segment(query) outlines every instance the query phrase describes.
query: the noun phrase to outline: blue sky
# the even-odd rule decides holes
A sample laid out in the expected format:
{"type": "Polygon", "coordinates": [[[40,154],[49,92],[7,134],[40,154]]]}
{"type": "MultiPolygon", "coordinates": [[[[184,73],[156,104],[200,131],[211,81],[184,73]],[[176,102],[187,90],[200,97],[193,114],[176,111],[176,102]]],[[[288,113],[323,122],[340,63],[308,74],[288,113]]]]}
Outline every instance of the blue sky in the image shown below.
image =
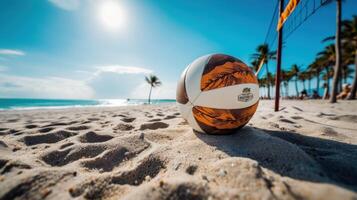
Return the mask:
{"type": "MultiPolygon", "coordinates": [[[[198,0],[194,1],[174,0],[118,0],[116,4],[121,13],[103,19],[103,10],[106,3],[112,0],[0,0],[0,97],[53,98],[146,98],[149,89],[144,80],[144,75],[155,73],[163,82],[162,87],[154,90],[153,98],[175,98],[176,82],[184,68],[197,57],[207,54],[220,52],[232,55],[248,63],[257,45],[263,43],[276,1],[272,0],[265,1],[259,0],[242,1],[228,0],[198,0]]],[[[323,47],[321,39],[335,33],[335,5],[331,4],[321,9],[287,40],[283,56],[283,67],[288,68],[294,63],[304,66],[309,64],[323,47]]],[[[357,1],[348,0],[343,3],[343,18],[348,18],[357,13],[357,1]]],[[[270,63],[272,68],[276,63],[270,63]]]]}

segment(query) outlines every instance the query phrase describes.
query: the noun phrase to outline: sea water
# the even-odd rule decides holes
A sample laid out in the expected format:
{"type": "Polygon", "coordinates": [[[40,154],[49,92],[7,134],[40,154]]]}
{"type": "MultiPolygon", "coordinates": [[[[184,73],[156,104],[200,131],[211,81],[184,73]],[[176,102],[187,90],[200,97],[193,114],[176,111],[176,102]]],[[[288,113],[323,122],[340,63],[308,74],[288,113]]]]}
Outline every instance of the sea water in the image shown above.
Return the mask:
{"type": "MultiPolygon", "coordinates": [[[[147,104],[148,101],[145,99],[42,99],[20,98],[0,98],[0,110],[18,110],[41,109],[56,109],[63,108],[80,107],[84,107],[117,106],[140,105],[147,104]]],[[[150,102],[154,104],[171,103],[176,101],[171,99],[154,99],[150,102]]]]}

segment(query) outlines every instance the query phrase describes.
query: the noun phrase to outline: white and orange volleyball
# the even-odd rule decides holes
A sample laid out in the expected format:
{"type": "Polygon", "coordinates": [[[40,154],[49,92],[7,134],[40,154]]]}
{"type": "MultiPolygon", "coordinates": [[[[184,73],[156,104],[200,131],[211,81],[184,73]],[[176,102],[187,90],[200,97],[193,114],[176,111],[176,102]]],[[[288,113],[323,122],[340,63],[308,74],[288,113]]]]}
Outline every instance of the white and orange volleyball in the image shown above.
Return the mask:
{"type": "Polygon", "coordinates": [[[229,133],[244,126],[251,118],[254,114],[257,108],[259,100],[259,85],[256,77],[250,68],[240,60],[231,56],[222,54],[214,54],[201,57],[192,62],[183,72],[177,86],[176,99],[182,116],[190,125],[193,129],[199,132],[204,132],[210,134],[222,134],[229,133]]]}

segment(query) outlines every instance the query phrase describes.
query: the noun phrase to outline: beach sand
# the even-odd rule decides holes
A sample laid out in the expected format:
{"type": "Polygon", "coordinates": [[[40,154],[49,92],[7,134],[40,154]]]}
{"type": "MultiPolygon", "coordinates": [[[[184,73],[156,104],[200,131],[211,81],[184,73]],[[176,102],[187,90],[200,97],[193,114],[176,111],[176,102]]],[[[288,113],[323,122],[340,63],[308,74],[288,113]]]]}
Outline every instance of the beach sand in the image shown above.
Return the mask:
{"type": "Polygon", "coordinates": [[[217,136],[195,133],[180,116],[175,104],[144,106],[60,109],[48,110],[0,111],[0,199],[154,199],[357,199],[357,101],[341,101],[335,105],[324,101],[282,101],[281,112],[273,112],[273,101],[261,101],[258,110],[247,126],[231,135],[217,136]]]}

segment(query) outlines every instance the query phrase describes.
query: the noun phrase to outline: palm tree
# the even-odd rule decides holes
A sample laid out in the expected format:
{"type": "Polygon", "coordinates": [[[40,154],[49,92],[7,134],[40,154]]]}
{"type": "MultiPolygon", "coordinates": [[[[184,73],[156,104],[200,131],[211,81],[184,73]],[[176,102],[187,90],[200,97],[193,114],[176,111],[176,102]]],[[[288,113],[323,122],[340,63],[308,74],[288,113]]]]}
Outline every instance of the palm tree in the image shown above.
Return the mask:
{"type": "Polygon", "coordinates": [[[322,69],[323,69],[322,60],[321,58],[316,58],[314,62],[308,66],[309,71],[314,75],[316,76],[316,86],[315,91],[316,89],[317,93],[319,93],[320,87],[320,77],[322,69]]]}
{"type": "Polygon", "coordinates": [[[266,86],[266,78],[264,77],[265,78],[260,78],[258,79],[259,87],[261,88],[265,88],[266,86]]]}
{"type": "Polygon", "coordinates": [[[259,68],[259,63],[260,65],[259,60],[256,59],[252,61],[251,64],[251,68],[256,74],[258,72],[259,68]]]}
{"type": "Polygon", "coordinates": [[[298,73],[298,79],[302,82],[303,88],[303,90],[306,90],[305,81],[307,80],[307,76],[305,72],[306,71],[301,71],[303,72],[298,73]]]}
{"type": "Polygon", "coordinates": [[[311,69],[307,69],[307,71],[305,71],[306,77],[306,78],[308,81],[308,90],[311,94],[312,93],[311,80],[313,79],[314,73],[311,69]]]}
{"type": "Polygon", "coordinates": [[[295,64],[293,64],[290,71],[291,74],[294,78],[295,82],[296,96],[299,96],[298,83],[298,76],[300,71],[299,67],[295,64]]]}
{"type": "Polygon", "coordinates": [[[281,72],[281,78],[283,85],[285,88],[285,94],[286,92],[285,96],[288,97],[289,97],[288,89],[290,80],[291,80],[292,76],[292,75],[289,71],[283,70],[281,72]]]}
{"type": "MultiPolygon", "coordinates": [[[[335,0],[336,2],[336,26],[335,45],[335,64],[333,78],[332,92],[330,98],[330,103],[334,103],[337,102],[338,85],[341,72],[341,28],[342,22],[341,24],[342,6],[342,0],[335,0]]],[[[334,0],[329,0],[324,3],[326,4],[330,3],[334,0]]]]}
{"type": "MultiPolygon", "coordinates": [[[[325,86],[329,89],[330,83],[329,85],[330,74],[332,71],[333,75],[335,74],[335,70],[330,70],[335,62],[336,62],[336,52],[335,45],[333,44],[331,44],[327,46],[326,45],[325,49],[317,54],[319,57],[318,59],[320,60],[321,64],[325,70],[325,75],[327,79],[324,79],[327,81],[325,86]]],[[[327,94],[323,96],[325,97],[330,96],[329,94],[327,94]]],[[[329,92],[329,90],[326,91],[329,92]]],[[[332,93],[331,95],[332,96],[332,93]]]]}
{"type": "MultiPolygon", "coordinates": [[[[269,60],[276,59],[276,51],[271,51],[269,48],[268,44],[261,44],[263,45],[259,45],[256,49],[256,53],[253,54],[252,57],[255,61],[256,63],[254,64],[257,64],[263,61],[263,62],[265,65],[266,72],[266,76],[268,76],[269,72],[268,64],[269,60]]],[[[270,84],[268,80],[267,84],[268,82],[267,88],[268,86],[268,99],[270,99],[270,84]]]]}
{"type": "Polygon", "coordinates": [[[325,89],[324,90],[323,99],[328,99],[330,95],[329,90],[330,92],[330,80],[332,76],[333,78],[334,71],[333,73],[333,68],[325,68],[326,72],[324,73],[322,77],[323,77],[323,80],[325,80],[324,87],[325,89]]]}
{"type": "Polygon", "coordinates": [[[354,72],[355,72],[350,95],[349,94],[348,99],[356,99],[357,85],[357,16],[353,16],[353,19],[350,21],[344,21],[343,24],[342,37],[348,41],[347,43],[350,44],[350,56],[353,57],[354,55],[354,62],[355,67],[354,72]]]}
{"type": "Polygon", "coordinates": [[[268,73],[267,76],[269,85],[273,91],[273,93],[275,89],[274,85],[275,87],[275,75],[271,73],[268,73]]]}
{"type": "Polygon", "coordinates": [[[158,77],[154,75],[148,75],[150,76],[146,76],[145,79],[148,84],[150,84],[150,90],[148,100],[148,104],[150,104],[151,98],[152,87],[153,88],[159,86],[162,84],[158,77]]]}
{"type": "MultiPolygon", "coordinates": [[[[350,95],[349,94],[348,99],[354,99],[356,98],[357,86],[357,16],[353,16],[353,20],[345,20],[341,22],[342,24],[340,35],[342,44],[343,56],[343,62],[340,64],[342,65],[341,70],[340,79],[345,79],[346,77],[346,73],[351,73],[351,72],[347,66],[353,64],[353,59],[354,61],[355,69],[354,80],[353,78],[352,89],[350,95]]],[[[325,38],[324,41],[327,41],[336,40],[336,36],[332,36],[325,38]]],[[[342,80],[340,82],[342,85],[342,80]]]]}

